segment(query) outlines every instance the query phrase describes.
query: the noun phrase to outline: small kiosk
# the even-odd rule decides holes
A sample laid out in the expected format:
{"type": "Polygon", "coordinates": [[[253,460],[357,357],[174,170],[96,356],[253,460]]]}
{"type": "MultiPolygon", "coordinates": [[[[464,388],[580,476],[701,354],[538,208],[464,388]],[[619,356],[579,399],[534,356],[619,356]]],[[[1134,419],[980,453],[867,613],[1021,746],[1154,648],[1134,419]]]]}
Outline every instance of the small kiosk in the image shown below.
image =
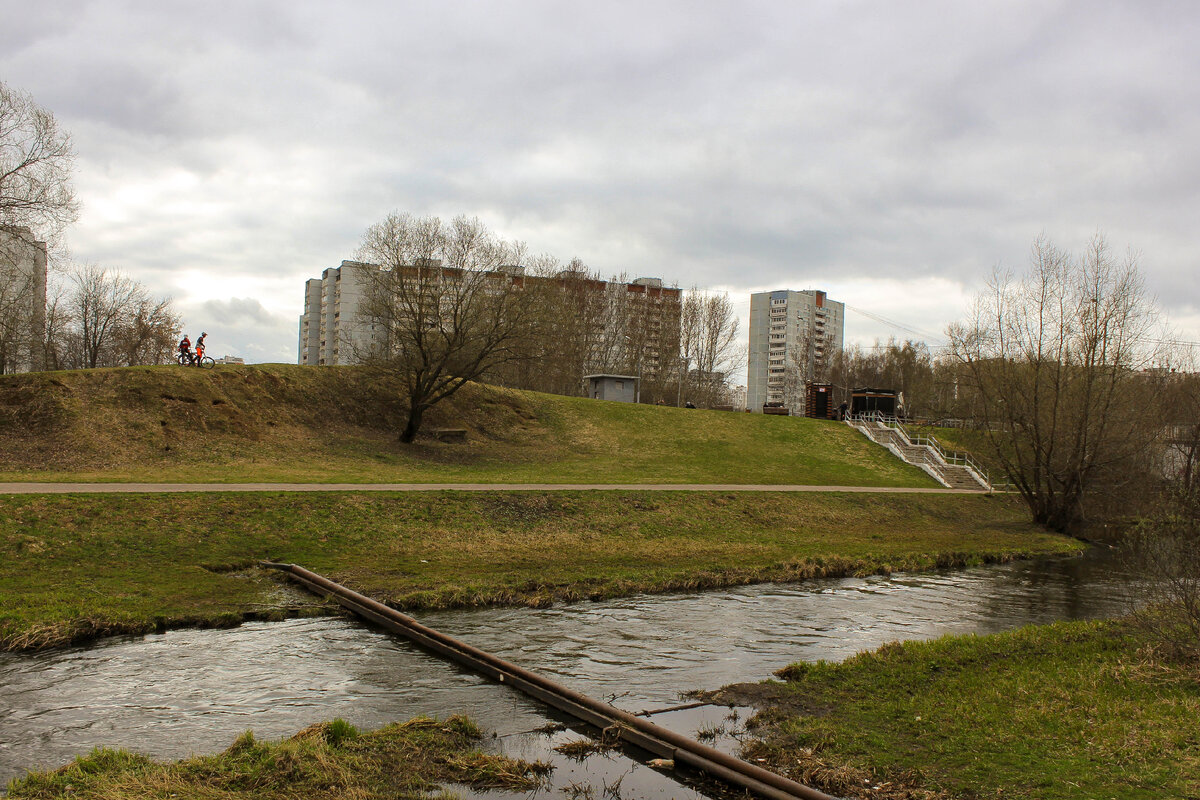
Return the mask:
{"type": "Polygon", "coordinates": [[[594,399],[633,403],[638,402],[637,384],[638,378],[634,376],[607,374],[595,374],[583,376],[588,383],[588,397],[594,399]]]}
{"type": "Polygon", "coordinates": [[[865,387],[852,389],[850,412],[855,415],[876,412],[882,415],[892,417],[898,416],[898,410],[902,410],[898,391],[889,389],[865,387]]]}
{"type": "Polygon", "coordinates": [[[806,386],[805,416],[810,418],[825,419],[834,419],[836,415],[836,408],[833,402],[833,384],[809,382],[806,386]]]}

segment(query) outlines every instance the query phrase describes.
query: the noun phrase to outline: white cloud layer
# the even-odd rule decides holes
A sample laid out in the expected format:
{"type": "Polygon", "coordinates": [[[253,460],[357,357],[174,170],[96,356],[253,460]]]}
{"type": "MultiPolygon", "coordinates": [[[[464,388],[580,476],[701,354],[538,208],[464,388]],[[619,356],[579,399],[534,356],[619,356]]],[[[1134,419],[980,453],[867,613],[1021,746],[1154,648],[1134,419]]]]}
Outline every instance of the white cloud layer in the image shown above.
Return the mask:
{"type": "MultiPolygon", "coordinates": [[[[724,287],[744,308],[753,289],[822,288],[851,307],[939,337],[997,263],[1019,269],[1039,232],[1074,251],[1101,230],[1116,248],[1138,248],[1148,283],[1185,341],[1200,341],[1195,214],[1200,205],[1200,6],[1174,2],[666,3],[567,4],[548,2],[404,4],[388,2],[28,3],[0,0],[0,79],[35,96],[75,137],[83,215],[68,237],[76,258],[117,267],[179,300],[189,330],[202,326],[248,360],[294,361],[304,280],[352,255],[362,231],[389,211],[479,216],[496,231],[566,260],[575,255],[605,274],[655,275],[683,286],[724,287]]],[[[859,342],[908,332],[850,312],[846,338],[859,342]]]]}

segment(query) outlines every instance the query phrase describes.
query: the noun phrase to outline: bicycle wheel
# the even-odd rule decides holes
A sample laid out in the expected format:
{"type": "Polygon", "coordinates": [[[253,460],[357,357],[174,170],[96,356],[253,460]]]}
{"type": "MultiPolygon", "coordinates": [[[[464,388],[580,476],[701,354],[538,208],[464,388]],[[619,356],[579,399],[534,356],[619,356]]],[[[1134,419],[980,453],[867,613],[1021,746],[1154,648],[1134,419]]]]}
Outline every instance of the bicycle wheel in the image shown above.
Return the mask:
{"type": "Polygon", "coordinates": [[[182,353],[178,354],[176,359],[177,363],[181,366],[189,366],[190,362],[188,361],[187,357],[186,357],[182,353]]]}
{"type": "Polygon", "coordinates": [[[199,366],[205,369],[211,369],[215,367],[215,362],[213,358],[208,356],[204,356],[199,362],[199,366]]]}

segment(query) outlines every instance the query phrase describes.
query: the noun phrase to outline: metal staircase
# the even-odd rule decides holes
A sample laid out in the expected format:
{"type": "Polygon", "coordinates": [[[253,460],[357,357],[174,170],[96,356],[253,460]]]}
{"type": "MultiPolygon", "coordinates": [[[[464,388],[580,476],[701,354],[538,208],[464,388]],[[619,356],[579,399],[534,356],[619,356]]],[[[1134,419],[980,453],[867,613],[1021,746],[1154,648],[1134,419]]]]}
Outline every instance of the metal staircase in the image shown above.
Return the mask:
{"type": "Polygon", "coordinates": [[[847,423],[906,462],[918,466],[947,488],[990,492],[994,489],[985,471],[967,454],[945,450],[933,436],[910,436],[896,418],[871,412],[847,417],[847,423]]]}

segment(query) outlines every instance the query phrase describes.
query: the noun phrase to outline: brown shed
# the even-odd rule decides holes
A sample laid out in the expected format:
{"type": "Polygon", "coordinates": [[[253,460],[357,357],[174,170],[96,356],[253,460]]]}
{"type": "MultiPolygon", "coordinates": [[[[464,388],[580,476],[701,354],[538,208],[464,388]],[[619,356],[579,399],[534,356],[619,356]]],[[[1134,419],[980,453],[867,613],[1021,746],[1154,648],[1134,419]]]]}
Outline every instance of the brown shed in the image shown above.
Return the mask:
{"type": "Polygon", "coordinates": [[[827,419],[833,419],[836,415],[836,407],[833,401],[833,384],[809,382],[806,386],[805,416],[810,418],[827,419]]]}

